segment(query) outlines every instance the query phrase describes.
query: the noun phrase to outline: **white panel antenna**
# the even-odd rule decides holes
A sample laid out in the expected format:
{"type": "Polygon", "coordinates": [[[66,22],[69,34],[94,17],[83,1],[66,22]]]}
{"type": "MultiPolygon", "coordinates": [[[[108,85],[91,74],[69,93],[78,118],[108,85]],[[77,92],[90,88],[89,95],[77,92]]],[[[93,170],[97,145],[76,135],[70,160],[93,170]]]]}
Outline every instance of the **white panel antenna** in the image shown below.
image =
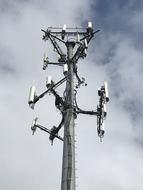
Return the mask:
{"type": "Polygon", "coordinates": [[[77,42],[80,43],[80,36],[77,32],[77,42]]]}
{"type": "Polygon", "coordinates": [[[66,24],[63,25],[63,30],[62,31],[66,32],[66,24]]]}
{"type": "Polygon", "coordinates": [[[47,88],[51,86],[52,82],[51,76],[48,76],[46,82],[46,84],[47,88]]]}
{"type": "Polygon", "coordinates": [[[84,42],[85,48],[88,48],[87,39],[85,39],[84,42]]]}
{"type": "Polygon", "coordinates": [[[30,103],[28,104],[33,103],[36,91],[35,85],[34,87],[33,85],[30,89],[29,96],[29,97],[28,103],[30,103]]]}
{"type": "Polygon", "coordinates": [[[33,130],[33,136],[37,128],[36,126],[38,118],[37,116],[33,121],[31,127],[32,132],[33,130]]]}
{"type": "Polygon", "coordinates": [[[30,89],[28,102],[29,106],[33,109],[34,109],[34,101],[36,94],[36,90],[35,86],[32,86],[30,89]]]}
{"type": "Polygon", "coordinates": [[[46,59],[46,52],[44,52],[43,61],[44,63],[46,59]]]}
{"type": "Polygon", "coordinates": [[[63,70],[64,75],[67,75],[68,71],[68,66],[69,65],[65,64],[64,63],[63,70]]]}
{"type": "Polygon", "coordinates": [[[48,55],[47,57],[46,53],[44,53],[43,60],[43,70],[47,70],[46,69],[48,66],[49,60],[48,59],[48,55]]]}
{"type": "Polygon", "coordinates": [[[105,94],[106,102],[109,102],[109,95],[107,82],[106,81],[104,82],[105,94]]]}
{"type": "Polygon", "coordinates": [[[100,127],[100,130],[103,134],[105,131],[104,123],[102,123],[100,127]]]}
{"type": "Polygon", "coordinates": [[[106,104],[103,104],[103,109],[104,117],[108,116],[107,115],[107,113],[106,104]]]}
{"type": "Polygon", "coordinates": [[[88,28],[92,28],[92,22],[88,22],[88,28]]]}
{"type": "Polygon", "coordinates": [[[87,49],[84,49],[84,55],[86,58],[87,54],[87,49]]]}
{"type": "Polygon", "coordinates": [[[92,23],[93,22],[88,22],[87,32],[90,33],[92,33],[93,32],[92,23]]]}
{"type": "Polygon", "coordinates": [[[62,36],[62,40],[64,40],[65,35],[66,31],[66,24],[64,24],[63,27],[61,35],[62,36]]]}
{"type": "Polygon", "coordinates": [[[104,123],[102,123],[100,127],[100,128],[99,136],[101,141],[102,143],[102,139],[104,136],[105,130],[104,123]]]}

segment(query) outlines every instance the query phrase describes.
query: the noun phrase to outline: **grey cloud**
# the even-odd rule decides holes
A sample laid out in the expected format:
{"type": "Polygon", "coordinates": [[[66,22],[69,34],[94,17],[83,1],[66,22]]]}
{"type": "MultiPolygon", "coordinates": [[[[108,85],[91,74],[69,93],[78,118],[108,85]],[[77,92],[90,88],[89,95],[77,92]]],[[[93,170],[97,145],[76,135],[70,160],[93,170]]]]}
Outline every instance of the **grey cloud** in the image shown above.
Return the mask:
{"type": "Polygon", "coordinates": [[[65,19],[71,17],[72,19],[76,17],[79,23],[79,20],[85,18],[89,17],[90,13],[90,11],[88,11],[90,8],[90,4],[91,4],[93,0],[90,0],[90,2],[88,6],[86,0],[82,1],[75,1],[77,2],[71,1],[64,2],[61,0],[56,1],[54,0],[40,0],[42,1],[34,0],[17,0],[11,1],[5,0],[1,0],[0,3],[0,7],[1,13],[0,13],[2,16],[5,15],[10,17],[11,15],[13,19],[18,19],[22,18],[23,10],[26,9],[33,9],[42,12],[43,10],[43,14],[48,15],[49,15],[49,11],[53,16],[58,18],[59,16],[63,14],[65,18],[65,19]],[[78,12],[78,14],[75,14],[75,12],[78,12]],[[70,8],[70,12],[69,10],[70,8]]]}
{"type": "MultiPolygon", "coordinates": [[[[141,99],[136,99],[136,97],[132,97],[131,101],[130,99],[126,99],[124,102],[124,106],[127,111],[131,114],[132,121],[135,125],[137,122],[137,121],[143,118],[143,113],[142,111],[143,107],[143,103],[141,99]]],[[[135,128],[137,127],[136,125],[135,128]]]]}
{"type": "Polygon", "coordinates": [[[20,10],[18,9],[16,1],[6,1],[8,0],[5,1],[1,0],[0,3],[0,15],[5,17],[6,15],[13,16],[15,17],[20,16],[20,10]]]}
{"type": "Polygon", "coordinates": [[[49,3],[49,7],[50,5],[50,1],[42,0],[41,1],[35,0],[16,0],[12,1],[6,0],[0,0],[0,15],[4,17],[6,17],[6,16],[10,19],[17,20],[21,19],[23,15],[23,10],[31,7],[33,9],[42,9],[44,12],[48,3],[49,3]]]}
{"type": "Polygon", "coordinates": [[[8,76],[6,75],[13,76],[14,76],[18,74],[18,70],[16,69],[15,64],[12,64],[15,62],[14,57],[12,53],[9,49],[1,45],[0,48],[0,68],[1,78],[4,77],[8,76]]]}
{"type": "Polygon", "coordinates": [[[11,66],[7,64],[2,64],[0,67],[0,71],[2,75],[8,74],[11,75],[15,75],[17,73],[15,69],[11,66]]]}

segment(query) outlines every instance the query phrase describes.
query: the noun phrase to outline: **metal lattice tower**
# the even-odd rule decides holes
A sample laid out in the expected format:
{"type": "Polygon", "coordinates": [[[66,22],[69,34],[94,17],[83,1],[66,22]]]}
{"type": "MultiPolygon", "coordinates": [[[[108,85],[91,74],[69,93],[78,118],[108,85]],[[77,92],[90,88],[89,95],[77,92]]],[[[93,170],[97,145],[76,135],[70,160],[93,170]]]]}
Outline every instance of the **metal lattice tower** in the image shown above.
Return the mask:
{"type": "Polygon", "coordinates": [[[109,100],[107,82],[104,82],[104,85],[98,90],[99,100],[96,111],[86,111],[80,108],[79,107],[76,100],[76,96],[78,88],[82,85],[86,85],[84,78],[80,78],[78,74],[77,63],[80,58],[85,58],[87,54],[88,45],[92,39],[99,30],[94,31],[92,27],[92,23],[88,22],[88,28],[66,28],[66,25],[64,24],[63,28],[50,27],[46,30],[41,30],[44,32],[43,39],[45,41],[49,40],[51,42],[59,57],[58,61],[54,62],[50,62],[48,57],[44,54],[43,66],[43,70],[46,70],[49,65],[55,65],[62,66],[64,71],[64,76],[61,80],[56,83],[52,82],[51,76],[48,77],[46,85],[47,89],[43,93],[38,96],[36,93],[35,86],[32,86],[30,89],[29,99],[28,103],[31,108],[34,109],[35,103],[45,96],[46,94],[51,93],[55,96],[55,106],[58,108],[62,115],[62,120],[58,126],[54,126],[50,129],[38,124],[37,123],[38,118],[35,118],[32,124],[31,128],[34,134],[37,128],[49,133],[49,138],[52,144],[55,138],[63,141],[63,156],[62,171],[61,190],[76,190],[75,175],[75,142],[74,121],[77,117],[78,114],[82,114],[95,115],[97,118],[97,131],[98,135],[102,141],[104,134],[104,121],[106,117],[107,113],[106,108],[106,104],[109,100]],[[61,98],[56,89],[64,82],[66,82],[66,88],[61,98]],[[64,137],[59,137],[58,133],[62,126],[64,126],[64,137]],[[60,44],[60,42],[64,44],[67,50],[64,54],[60,44]],[[74,81],[74,76],[77,81],[75,89],[74,81]]]}

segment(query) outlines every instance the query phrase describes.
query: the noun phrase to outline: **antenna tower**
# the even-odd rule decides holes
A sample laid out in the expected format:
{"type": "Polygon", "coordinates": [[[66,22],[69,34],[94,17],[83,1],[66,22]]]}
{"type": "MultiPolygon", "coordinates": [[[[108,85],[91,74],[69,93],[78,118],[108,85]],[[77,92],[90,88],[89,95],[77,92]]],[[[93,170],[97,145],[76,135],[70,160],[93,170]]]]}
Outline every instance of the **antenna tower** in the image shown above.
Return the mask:
{"type": "Polygon", "coordinates": [[[41,29],[44,34],[42,39],[45,41],[50,41],[59,57],[59,59],[55,62],[50,62],[48,57],[44,53],[43,66],[43,70],[45,70],[51,65],[59,66],[63,67],[63,72],[64,76],[60,81],[56,82],[53,81],[49,75],[46,82],[46,90],[38,96],[36,93],[35,86],[31,86],[30,90],[28,104],[33,110],[36,103],[47,94],[50,93],[54,95],[55,99],[55,105],[62,115],[62,120],[58,126],[54,126],[50,129],[38,124],[37,122],[38,118],[35,118],[32,124],[31,128],[34,134],[37,128],[49,133],[49,138],[52,144],[55,138],[57,138],[63,142],[63,156],[62,169],[61,190],[76,190],[75,175],[75,141],[74,122],[78,114],[96,115],[97,119],[97,131],[98,135],[102,141],[104,134],[104,121],[106,117],[107,113],[106,108],[106,104],[109,100],[107,82],[105,82],[98,91],[99,98],[99,102],[95,111],[89,111],[81,109],[78,105],[76,100],[76,96],[78,88],[82,85],[87,85],[84,78],[80,78],[78,74],[77,63],[80,58],[84,59],[87,55],[88,45],[92,39],[99,30],[94,30],[91,22],[88,22],[87,28],[67,28],[65,23],[62,28],[54,27],[50,27],[46,30],[41,29]],[[57,88],[66,81],[66,87],[62,97],[57,93],[57,88]],[[63,126],[64,128],[64,135],[62,138],[58,133],[63,126]],[[65,46],[67,51],[63,52],[62,44],[65,46]],[[74,85],[74,79],[76,79],[76,85],[74,85]]]}

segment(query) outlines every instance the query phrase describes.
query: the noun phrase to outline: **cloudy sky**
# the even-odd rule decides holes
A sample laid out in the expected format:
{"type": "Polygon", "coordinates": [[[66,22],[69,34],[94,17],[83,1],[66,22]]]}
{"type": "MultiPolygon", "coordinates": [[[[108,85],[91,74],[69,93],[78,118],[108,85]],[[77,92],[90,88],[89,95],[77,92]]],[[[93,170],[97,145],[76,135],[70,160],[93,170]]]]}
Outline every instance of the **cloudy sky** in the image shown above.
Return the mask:
{"type": "Polygon", "coordinates": [[[42,59],[44,51],[48,49],[48,54],[53,58],[57,59],[56,55],[52,53],[52,47],[49,43],[45,44],[42,40],[42,35],[41,28],[45,29],[49,26],[61,26],[65,23],[69,26],[87,26],[87,21],[92,21],[95,28],[102,30],[92,41],[88,50],[88,57],[83,61],[79,61],[79,72],[81,76],[85,77],[88,84],[87,88],[82,86],[78,93],[78,100],[80,107],[91,110],[96,108],[98,102],[97,89],[102,85],[104,80],[108,80],[110,92],[110,102],[108,106],[108,117],[105,124],[106,130],[106,134],[103,143],[100,142],[96,132],[96,118],[88,116],[78,116],[76,123],[76,141],[77,139],[76,159],[77,189],[87,190],[88,189],[93,190],[99,188],[102,190],[142,190],[143,164],[143,115],[142,111],[143,107],[143,90],[142,86],[143,74],[143,53],[142,55],[143,43],[142,37],[143,29],[143,2],[140,0],[117,0],[113,1],[105,0],[71,0],[73,1],[65,0],[12,0],[0,0],[0,88],[0,119],[1,123],[0,130],[0,189],[5,190],[20,190],[60,189],[62,154],[62,143],[55,139],[54,146],[51,146],[48,139],[48,135],[39,130],[32,137],[30,128],[33,118],[38,116],[40,124],[49,128],[60,123],[61,116],[54,106],[54,99],[52,95],[44,97],[36,106],[34,111],[29,110],[27,102],[30,85],[35,85],[38,93],[46,89],[45,84],[45,79],[47,75],[52,75],[53,81],[58,81],[62,75],[62,68],[49,67],[47,71],[42,71],[42,59]]]}

